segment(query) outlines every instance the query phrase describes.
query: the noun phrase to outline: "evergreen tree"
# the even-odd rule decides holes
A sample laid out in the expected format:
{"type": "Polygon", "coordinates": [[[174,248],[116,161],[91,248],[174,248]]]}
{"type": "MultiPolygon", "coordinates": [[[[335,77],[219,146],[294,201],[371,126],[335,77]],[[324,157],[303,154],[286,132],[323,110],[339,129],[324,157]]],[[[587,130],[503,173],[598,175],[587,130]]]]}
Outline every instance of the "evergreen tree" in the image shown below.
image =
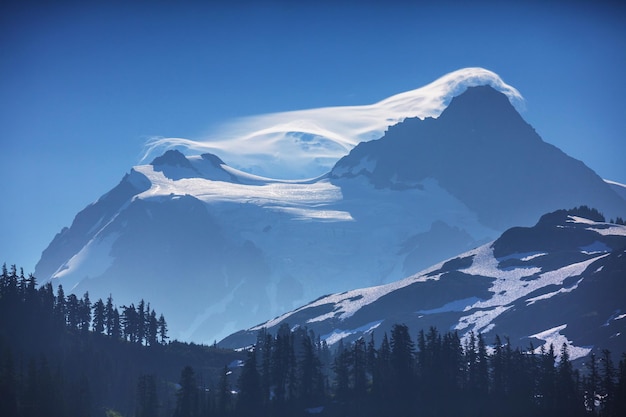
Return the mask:
{"type": "Polygon", "coordinates": [[[271,379],[271,363],[273,339],[272,335],[267,332],[266,328],[262,328],[257,335],[257,341],[255,347],[255,351],[260,361],[260,370],[259,374],[260,384],[260,392],[263,405],[266,407],[270,397],[271,379]]]}
{"type": "MultiPolygon", "coordinates": [[[[0,402],[0,415],[5,416],[18,416],[18,405],[17,401],[18,383],[13,355],[10,349],[5,350],[3,348],[0,366],[0,398],[3,398],[0,402]]],[[[2,279],[4,280],[8,275],[5,264],[3,267],[2,279]]],[[[3,296],[7,295],[3,292],[3,296]]]]}
{"type": "Polygon", "coordinates": [[[173,417],[195,417],[199,416],[199,410],[198,395],[199,395],[197,382],[193,368],[190,366],[185,366],[181,373],[179,384],[180,386],[176,395],[176,409],[173,417]]]}
{"type": "Polygon", "coordinates": [[[366,370],[367,365],[366,352],[366,346],[363,338],[359,338],[353,343],[351,359],[352,361],[352,382],[354,397],[357,402],[361,402],[365,398],[368,384],[366,370]]]}
{"type": "Polygon", "coordinates": [[[143,375],[139,377],[137,384],[137,410],[135,414],[136,417],[158,417],[158,401],[157,396],[156,375],[143,375]]]}
{"type": "Polygon", "coordinates": [[[105,306],[102,299],[98,299],[94,304],[93,309],[93,330],[96,334],[100,334],[104,332],[106,320],[105,313],[105,306]]]}
{"type": "Polygon", "coordinates": [[[78,323],[80,330],[86,333],[90,329],[91,321],[91,304],[88,292],[86,292],[83,297],[79,302],[78,311],[78,323]]]}
{"type": "Polygon", "coordinates": [[[167,334],[168,330],[166,321],[163,315],[164,314],[161,314],[158,321],[158,328],[159,340],[161,344],[165,344],[167,343],[167,339],[169,338],[167,334]]]}
{"type": "Polygon", "coordinates": [[[136,333],[137,343],[143,344],[145,339],[146,333],[147,315],[145,309],[145,300],[141,299],[136,311],[137,311],[136,324],[136,333]]]}
{"type": "Polygon", "coordinates": [[[602,409],[602,414],[610,416],[614,415],[615,403],[615,369],[611,358],[611,354],[609,350],[603,348],[601,359],[602,371],[601,380],[601,391],[603,400],[601,405],[602,409]]]}
{"type": "Polygon", "coordinates": [[[148,316],[148,320],[146,338],[147,344],[150,346],[154,346],[158,345],[158,321],[156,317],[156,313],[153,308],[148,316]]]}
{"type": "Polygon", "coordinates": [[[245,362],[238,380],[238,385],[239,391],[237,401],[237,414],[241,416],[251,416],[257,414],[262,406],[262,393],[259,373],[257,367],[257,357],[256,348],[248,352],[248,357],[245,362]]]}
{"type": "Polygon", "coordinates": [[[63,288],[60,284],[57,289],[57,294],[55,302],[55,307],[54,311],[55,321],[56,321],[65,325],[66,323],[66,317],[67,313],[66,306],[66,300],[63,288]]]}
{"type": "Polygon", "coordinates": [[[476,388],[475,389],[479,398],[486,399],[489,391],[489,357],[484,339],[481,333],[478,334],[477,366],[476,388]]]}
{"type": "Polygon", "coordinates": [[[621,359],[619,363],[618,376],[618,382],[616,387],[615,396],[615,407],[614,411],[616,416],[622,416],[626,415],[626,352],[624,352],[621,359]]]}
{"type": "Polygon", "coordinates": [[[293,360],[294,356],[292,339],[290,330],[288,324],[284,323],[279,327],[275,340],[273,352],[271,373],[274,387],[275,387],[275,399],[278,404],[282,404],[288,399],[288,386],[291,382],[289,379],[291,367],[294,365],[293,360]]]}
{"type": "Polygon", "coordinates": [[[542,353],[540,358],[539,381],[539,390],[542,401],[540,405],[547,413],[554,413],[556,410],[555,398],[556,400],[556,377],[555,364],[556,356],[554,350],[554,345],[550,343],[548,351],[542,353]]]}
{"type": "Polygon", "coordinates": [[[138,343],[138,316],[137,311],[133,303],[129,306],[123,306],[122,308],[121,323],[122,331],[124,339],[125,339],[132,343],[138,343]]]}
{"type": "Polygon", "coordinates": [[[410,337],[407,325],[396,324],[392,327],[390,345],[391,345],[390,360],[391,371],[393,384],[394,407],[392,409],[395,414],[400,415],[407,414],[409,411],[413,402],[413,393],[415,388],[414,379],[414,344],[410,337]]]}
{"type": "Polygon", "coordinates": [[[114,314],[115,309],[113,303],[112,295],[109,295],[106,302],[105,311],[105,327],[107,335],[113,337],[114,319],[115,321],[114,314]]]}
{"type": "Polygon", "coordinates": [[[122,337],[121,321],[119,312],[116,307],[115,309],[113,309],[111,325],[111,337],[115,340],[121,339],[122,337]]]}
{"type": "Polygon", "coordinates": [[[588,375],[584,384],[585,394],[585,405],[588,411],[589,411],[597,415],[596,402],[600,397],[599,392],[600,378],[595,353],[592,352],[586,361],[587,371],[588,375]]]}
{"type": "Polygon", "coordinates": [[[298,362],[298,396],[304,404],[309,406],[314,405],[320,400],[323,394],[323,378],[321,370],[321,363],[317,354],[311,335],[305,335],[302,340],[301,356],[298,362]]]}
{"type": "Polygon", "coordinates": [[[217,389],[217,410],[219,415],[222,416],[226,415],[230,413],[231,407],[231,397],[232,399],[231,389],[230,385],[228,381],[228,377],[231,373],[226,365],[224,367],[221,373],[217,389]]]}
{"type": "Polygon", "coordinates": [[[339,401],[347,401],[350,396],[350,351],[343,346],[343,341],[340,340],[332,367],[335,374],[335,395],[339,401]]]}
{"type": "Polygon", "coordinates": [[[582,402],[577,393],[574,370],[570,360],[569,350],[567,343],[563,343],[560,352],[560,357],[557,368],[556,401],[556,408],[563,411],[567,415],[573,416],[582,413],[580,408],[582,402]]]}
{"type": "Polygon", "coordinates": [[[78,298],[74,294],[70,294],[67,298],[66,307],[66,321],[67,325],[70,329],[74,330],[78,329],[80,322],[80,306],[78,298]]]}

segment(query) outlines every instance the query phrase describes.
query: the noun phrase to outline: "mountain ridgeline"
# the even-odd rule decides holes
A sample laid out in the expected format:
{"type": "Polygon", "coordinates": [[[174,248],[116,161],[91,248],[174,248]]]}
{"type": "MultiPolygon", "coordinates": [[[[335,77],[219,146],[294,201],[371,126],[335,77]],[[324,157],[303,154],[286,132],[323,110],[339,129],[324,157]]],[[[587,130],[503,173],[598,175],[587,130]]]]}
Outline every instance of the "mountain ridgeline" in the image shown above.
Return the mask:
{"type": "Polygon", "coordinates": [[[624,201],[596,174],[581,162],[570,157],[554,146],[544,142],[530,125],[525,122],[506,97],[489,86],[470,87],[464,94],[454,98],[439,118],[410,119],[389,128],[383,139],[362,143],[338,162],[330,175],[334,179],[364,175],[377,187],[397,188],[417,186],[427,178],[435,178],[440,185],[477,214],[480,222],[500,231],[517,225],[529,225],[546,212],[563,208],[590,205],[613,217],[624,213],[624,201]],[[368,161],[372,169],[354,169],[364,165],[361,161],[368,161]]]}
{"type": "Polygon", "coordinates": [[[389,333],[395,323],[404,323],[414,333],[430,327],[455,330],[463,340],[478,332],[491,341],[497,334],[509,337],[516,346],[535,345],[535,351],[567,343],[573,360],[584,358],[593,352],[599,355],[603,349],[626,352],[626,227],[620,218],[618,224],[607,222],[597,210],[581,207],[576,209],[556,211],[545,215],[532,227],[516,227],[507,230],[495,241],[438,264],[411,277],[389,284],[327,295],[297,309],[245,331],[237,332],[220,342],[220,346],[233,348],[251,345],[259,329],[274,331],[287,322],[291,328],[305,327],[318,334],[329,344],[354,342],[360,338],[368,338],[375,334],[379,344],[383,333],[389,333]]]}
{"type": "MultiPolygon", "coordinates": [[[[231,168],[214,155],[186,156],[172,149],[148,165],[135,166],[114,189],[76,215],[71,227],[62,230],[44,251],[34,273],[41,279],[61,283],[65,288],[103,298],[113,291],[120,302],[128,305],[140,294],[162,307],[174,338],[209,343],[268,318],[287,312],[320,296],[373,285],[389,284],[497,238],[510,226],[529,226],[544,213],[563,208],[585,205],[597,208],[609,217],[625,216],[626,201],[588,167],[545,142],[523,120],[504,95],[489,87],[472,87],[454,99],[437,119],[410,119],[389,128],[381,139],[359,144],[325,176],[307,181],[283,181],[257,177],[231,168]]],[[[486,299],[491,277],[483,277],[478,293],[460,289],[464,297],[486,299]]]]}

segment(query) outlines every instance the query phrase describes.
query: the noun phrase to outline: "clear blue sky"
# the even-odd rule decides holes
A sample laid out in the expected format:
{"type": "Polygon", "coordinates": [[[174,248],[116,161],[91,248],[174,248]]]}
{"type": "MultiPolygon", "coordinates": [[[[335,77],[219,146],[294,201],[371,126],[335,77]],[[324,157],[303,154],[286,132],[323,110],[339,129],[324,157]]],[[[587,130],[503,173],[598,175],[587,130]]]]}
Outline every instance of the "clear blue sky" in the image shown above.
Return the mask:
{"type": "Polygon", "coordinates": [[[100,6],[72,2],[20,3],[0,5],[0,143],[3,157],[0,166],[0,233],[0,262],[15,263],[30,273],[43,250],[62,227],[70,225],[75,214],[117,184],[130,167],[138,163],[147,136],[200,138],[217,124],[234,117],[323,106],[368,104],[423,85],[450,71],[476,65],[496,72],[525,96],[527,109],[523,115],[542,137],[606,177],[626,184],[626,12],[617,2],[521,2],[517,5],[506,2],[451,2],[430,6],[406,1],[364,2],[284,2],[230,2],[226,5],[187,3],[130,6],[115,2],[100,6]]]}

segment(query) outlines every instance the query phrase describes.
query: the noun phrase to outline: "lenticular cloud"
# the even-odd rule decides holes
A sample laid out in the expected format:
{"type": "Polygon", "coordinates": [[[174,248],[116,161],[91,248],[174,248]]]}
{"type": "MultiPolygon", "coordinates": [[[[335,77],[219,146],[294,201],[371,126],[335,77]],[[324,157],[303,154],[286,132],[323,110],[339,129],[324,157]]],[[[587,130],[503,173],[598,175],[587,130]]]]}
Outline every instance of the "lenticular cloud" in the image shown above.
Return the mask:
{"type": "Polygon", "coordinates": [[[144,160],[166,149],[178,148],[187,153],[209,152],[217,154],[229,165],[254,174],[275,178],[288,179],[312,178],[328,172],[337,160],[345,155],[360,142],[380,138],[388,126],[395,124],[409,117],[438,117],[453,97],[462,93],[470,86],[489,85],[508,96],[512,104],[520,110],[523,106],[523,98],[516,89],[504,83],[497,74],[482,68],[465,68],[448,74],[423,87],[392,96],[374,104],[357,106],[328,107],[268,114],[242,118],[220,125],[213,134],[202,140],[193,140],[181,138],[153,138],[148,142],[144,160]]]}

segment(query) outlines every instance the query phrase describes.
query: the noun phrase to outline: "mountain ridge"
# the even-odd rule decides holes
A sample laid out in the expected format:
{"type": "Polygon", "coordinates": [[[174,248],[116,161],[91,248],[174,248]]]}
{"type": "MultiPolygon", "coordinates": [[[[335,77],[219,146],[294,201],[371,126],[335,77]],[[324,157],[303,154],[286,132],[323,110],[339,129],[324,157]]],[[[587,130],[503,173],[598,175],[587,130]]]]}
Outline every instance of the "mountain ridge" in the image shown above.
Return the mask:
{"type": "Polygon", "coordinates": [[[620,295],[626,287],[626,226],[607,223],[603,218],[588,219],[590,211],[560,210],[543,216],[533,227],[516,227],[507,230],[495,241],[435,265],[415,275],[393,283],[324,296],[297,309],[246,330],[235,333],[220,342],[223,347],[243,347],[254,342],[257,332],[263,328],[271,332],[287,322],[291,328],[303,326],[319,335],[331,346],[341,340],[346,343],[375,334],[379,343],[383,332],[389,332],[393,324],[404,323],[414,332],[434,326],[443,330],[458,331],[462,339],[469,336],[469,332],[482,333],[489,341],[497,334],[510,336],[516,345],[533,343],[536,348],[560,338],[569,344],[573,360],[606,348],[622,352],[626,347],[626,314],[626,300],[620,295]]]}
{"type": "Polygon", "coordinates": [[[251,327],[258,317],[272,317],[326,293],[338,292],[361,286],[394,282],[433,264],[496,238],[508,226],[529,224],[528,218],[558,208],[583,204],[597,207],[606,212],[626,212],[626,203],[588,168],[575,170],[572,166],[582,165],[544,143],[516,112],[506,97],[490,88],[468,89],[454,100],[438,119],[410,119],[388,129],[383,138],[358,145],[326,175],[308,180],[278,180],[251,175],[234,169],[214,155],[188,156],[170,150],[150,164],[135,166],[115,188],[78,214],[70,227],[57,235],[43,254],[34,272],[42,279],[63,284],[68,291],[85,292],[104,298],[113,291],[122,303],[134,301],[139,289],[162,307],[168,318],[174,337],[210,343],[239,329],[251,327]],[[548,181],[523,181],[528,170],[527,163],[510,164],[506,148],[498,147],[473,172],[469,172],[478,149],[454,149],[477,136],[496,140],[504,135],[529,139],[541,145],[532,155],[557,152],[558,159],[542,158],[538,171],[565,170],[561,177],[548,181]],[[517,120],[494,129],[489,122],[502,112],[517,120]],[[456,112],[476,128],[447,126],[456,112]],[[583,177],[564,194],[559,192],[563,181],[569,181],[578,175],[583,177]],[[500,166],[516,168],[495,173],[487,168],[498,158],[500,166]],[[437,133],[448,132],[445,141],[424,135],[424,129],[437,133]],[[485,207],[474,203],[479,197],[494,201],[485,207]],[[466,114],[482,110],[486,115],[479,120],[466,114]],[[613,195],[619,209],[602,202],[613,195]],[[469,180],[469,191],[458,193],[469,180]],[[506,186],[493,187],[494,180],[506,186]]]}

